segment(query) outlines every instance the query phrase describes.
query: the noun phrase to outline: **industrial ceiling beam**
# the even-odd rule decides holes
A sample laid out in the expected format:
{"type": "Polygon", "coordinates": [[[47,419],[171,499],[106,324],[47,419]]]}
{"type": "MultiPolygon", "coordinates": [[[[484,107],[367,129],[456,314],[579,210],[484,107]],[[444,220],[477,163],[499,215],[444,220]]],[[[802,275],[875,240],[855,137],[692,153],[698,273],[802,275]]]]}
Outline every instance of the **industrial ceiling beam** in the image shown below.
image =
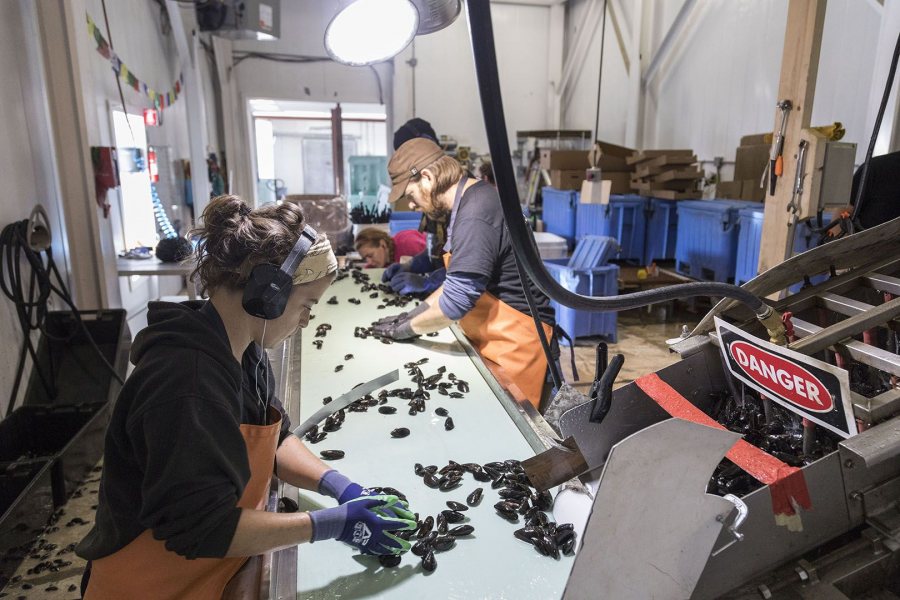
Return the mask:
{"type": "Polygon", "coordinates": [[[662,64],[665,60],[678,39],[684,30],[690,15],[696,4],[696,0],[685,0],[656,52],[652,58],[648,67],[642,78],[642,87],[646,88],[658,72],[662,64]]]}
{"type": "Polygon", "coordinates": [[[579,75],[584,64],[584,59],[602,16],[602,0],[590,0],[582,25],[576,34],[574,42],[571,47],[571,51],[565,60],[559,84],[555,90],[558,96],[563,99],[562,105],[566,106],[565,95],[570,83],[579,75]]]}

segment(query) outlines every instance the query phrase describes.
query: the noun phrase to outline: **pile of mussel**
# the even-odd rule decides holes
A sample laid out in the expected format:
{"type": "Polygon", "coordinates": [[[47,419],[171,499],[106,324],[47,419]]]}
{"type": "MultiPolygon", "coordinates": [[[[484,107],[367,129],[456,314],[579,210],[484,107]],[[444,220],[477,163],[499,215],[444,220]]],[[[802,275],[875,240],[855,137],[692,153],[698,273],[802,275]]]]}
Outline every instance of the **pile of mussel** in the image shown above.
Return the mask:
{"type": "MultiPolygon", "coordinates": [[[[470,474],[477,482],[491,482],[490,488],[496,490],[500,500],[493,506],[498,516],[513,523],[524,521],[524,527],[514,531],[514,537],[532,545],[540,554],[558,559],[563,555],[574,555],[576,536],[572,523],[558,524],[550,521],[545,512],[552,508],[552,495],[548,492],[538,492],[532,488],[519,461],[511,459],[483,464],[448,462],[445,466],[414,464],[414,471],[428,487],[447,492],[460,488],[465,474],[470,474]]],[[[418,539],[411,551],[422,558],[423,569],[433,571],[436,567],[435,551],[445,551],[454,547],[454,538],[471,534],[475,529],[469,524],[450,526],[467,520],[465,511],[482,503],[485,487],[477,487],[466,497],[466,504],[447,500],[448,509],[436,515],[419,519],[417,529],[407,533],[406,540],[416,535],[418,539]]],[[[387,559],[397,565],[400,560],[387,559]]]]}
{"type": "MultiPolygon", "coordinates": [[[[790,466],[803,467],[836,450],[838,439],[835,435],[821,427],[816,427],[810,453],[804,452],[802,418],[773,402],[769,401],[768,406],[757,396],[745,393],[740,400],[724,392],[713,395],[711,416],[728,429],[742,435],[745,441],[761,449],[790,466]]],[[[764,485],[726,458],[719,463],[710,480],[706,491],[720,495],[731,494],[742,497],[764,485]]]]}

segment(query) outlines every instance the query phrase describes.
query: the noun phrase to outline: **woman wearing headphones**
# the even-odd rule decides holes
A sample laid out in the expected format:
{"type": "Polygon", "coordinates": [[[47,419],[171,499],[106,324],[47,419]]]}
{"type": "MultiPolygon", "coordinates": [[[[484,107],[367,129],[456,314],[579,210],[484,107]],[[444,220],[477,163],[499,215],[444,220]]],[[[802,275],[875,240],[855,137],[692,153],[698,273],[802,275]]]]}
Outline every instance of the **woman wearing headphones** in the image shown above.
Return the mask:
{"type": "Polygon", "coordinates": [[[364,488],[321,462],[291,433],[280,403],[272,395],[266,373],[261,381],[254,380],[265,357],[263,348],[276,346],[308,323],[310,311],[334,279],[338,264],[326,238],[303,224],[302,211],[294,204],[268,205],[252,211],[236,196],[220,196],[208,204],[199,229],[197,276],[211,298],[199,307],[159,302],[149,304],[148,326],[136,336],[130,355],[135,367],[119,394],[106,436],[103,471],[95,526],[77,548],[78,555],[89,560],[83,584],[86,598],[218,598],[247,557],[304,542],[338,539],[368,554],[402,554],[410,544],[389,532],[415,528],[415,518],[395,496],[369,496],[364,488]],[[291,484],[335,497],[339,506],[305,513],[271,513],[264,510],[272,474],[291,484]]]}

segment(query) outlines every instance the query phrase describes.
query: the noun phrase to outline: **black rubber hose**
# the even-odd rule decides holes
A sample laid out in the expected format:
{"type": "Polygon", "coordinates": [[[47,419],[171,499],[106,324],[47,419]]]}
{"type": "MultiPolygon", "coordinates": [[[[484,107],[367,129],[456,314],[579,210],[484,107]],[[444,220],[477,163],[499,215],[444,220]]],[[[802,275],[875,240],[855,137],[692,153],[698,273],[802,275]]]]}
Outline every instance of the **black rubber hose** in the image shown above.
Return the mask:
{"type": "Polygon", "coordinates": [[[533,236],[522,214],[510,153],[500,89],[489,2],[483,0],[467,1],[467,17],[482,108],[496,182],[506,223],[517,258],[521,258],[523,266],[528,276],[543,293],[563,305],[580,310],[595,311],[619,311],[674,299],[697,296],[727,297],[744,303],[759,316],[769,309],[758,297],[734,285],[714,282],[703,282],[674,285],[662,288],[609,297],[593,297],[580,295],[566,289],[554,280],[543,265],[536,248],[533,236]]]}
{"type": "Polygon", "coordinates": [[[882,122],[887,103],[891,92],[900,54],[900,37],[899,35],[895,46],[883,94],[868,147],[860,178],[860,182],[852,211],[851,220],[857,229],[862,229],[858,219],[859,212],[864,203],[866,189],[869,172],[869,166],[882,122]]]}
{"type": "Polygon", "coordinates": [[[602,422],[610,410],[613,393],[612,386],[620,370],[624,363],[624,356],[621,354],[616,354],[612,359],[603,374],[597,386],[596,393],[591,410],[590,421],[597,424],[602,422]]]}

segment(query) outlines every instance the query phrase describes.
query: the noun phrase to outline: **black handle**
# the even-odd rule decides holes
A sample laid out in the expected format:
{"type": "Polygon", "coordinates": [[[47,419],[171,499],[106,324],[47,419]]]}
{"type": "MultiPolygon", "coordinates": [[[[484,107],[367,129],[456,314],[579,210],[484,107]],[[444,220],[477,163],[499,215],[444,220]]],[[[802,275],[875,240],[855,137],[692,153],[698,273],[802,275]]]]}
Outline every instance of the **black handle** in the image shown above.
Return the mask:
{"type": "MultiPolygon", "coordinates": [[[[609,411],[611,406],[612,394],[612,386],[620,370],[624,363],[624,356],[621,354],[616,354],[607,366],[598,382],[596,380],[592,390],[593,405],[591,410],[590,421],[593,423],[601,423],[609,411]]],[[[599,362],[599,347],[598,349],[598,364],[599,362]]]]}

